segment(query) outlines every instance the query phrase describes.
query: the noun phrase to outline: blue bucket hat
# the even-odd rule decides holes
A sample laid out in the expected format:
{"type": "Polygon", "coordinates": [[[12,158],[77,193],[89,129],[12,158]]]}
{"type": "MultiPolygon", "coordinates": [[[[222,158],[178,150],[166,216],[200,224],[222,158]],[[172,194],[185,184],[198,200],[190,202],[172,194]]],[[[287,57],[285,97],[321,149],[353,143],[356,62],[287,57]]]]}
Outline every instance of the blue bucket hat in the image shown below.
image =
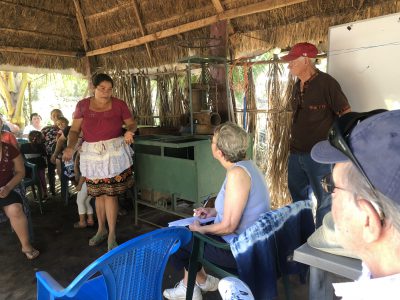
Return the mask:
{"type": "MultiPolygon", "coordinates": [[[[400,205],[400,110],[393,110],[374,115],[365,119],[355,126],[351,132],[347,142],[350,148],[371,182],[377,190],[400,205]]],[[[311,156],[315,161],[326,164],[350,161],[343,153],[331,145],[329,141],[321,141],[312,147],[311,156]]]]}

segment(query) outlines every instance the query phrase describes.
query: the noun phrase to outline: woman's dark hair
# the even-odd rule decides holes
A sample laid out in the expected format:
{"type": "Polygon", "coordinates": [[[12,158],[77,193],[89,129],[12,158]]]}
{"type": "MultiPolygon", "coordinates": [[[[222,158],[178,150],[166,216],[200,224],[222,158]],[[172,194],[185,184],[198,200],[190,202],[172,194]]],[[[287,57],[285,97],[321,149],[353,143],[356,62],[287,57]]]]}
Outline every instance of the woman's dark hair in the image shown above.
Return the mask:
{"type": "Polygon", "coordinates": [[[30,132],[28,136],[29,141],[36,150],[39,146],[44,144],[44,135],[39,131],[34,130],[30,132]]]}
{"type": "Polygon", "coordinates": [[[92,83],[94,87],[97,87],[101,82],[106,81],[110,82],[113,88],[114,84],[112,79],[109,75],[102,73],[98,73],[100,74],[95,74],[92,78],[92,83]]]}
{"type": "Polygon", "coordinates": [[[41,119],[42,119],[40,115],[37,113],[32,113],[30,116],[30,121],[32,121],[33,117],[37,116],[41,119]]]}

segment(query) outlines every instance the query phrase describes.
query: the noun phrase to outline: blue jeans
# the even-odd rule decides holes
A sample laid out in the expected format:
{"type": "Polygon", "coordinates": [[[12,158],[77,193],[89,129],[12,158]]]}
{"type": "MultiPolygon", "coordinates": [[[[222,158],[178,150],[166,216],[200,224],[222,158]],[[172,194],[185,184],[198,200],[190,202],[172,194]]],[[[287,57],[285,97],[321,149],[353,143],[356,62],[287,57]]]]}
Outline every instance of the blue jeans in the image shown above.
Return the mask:
{"type": "Polygon", "coordinates": [[[313,192],[317,200],[316,219],[316,229],[322,224],[323,217],[331,210],[331,194],[325,192],[322,187],[321,180],[327,174],[331,173],[331,165],[327,164],[321,164],[314,161],[309,153],[293,153],[289,155],[288,172],[288,184],[293,202],[311,199],[311,192],[313,192]]]}

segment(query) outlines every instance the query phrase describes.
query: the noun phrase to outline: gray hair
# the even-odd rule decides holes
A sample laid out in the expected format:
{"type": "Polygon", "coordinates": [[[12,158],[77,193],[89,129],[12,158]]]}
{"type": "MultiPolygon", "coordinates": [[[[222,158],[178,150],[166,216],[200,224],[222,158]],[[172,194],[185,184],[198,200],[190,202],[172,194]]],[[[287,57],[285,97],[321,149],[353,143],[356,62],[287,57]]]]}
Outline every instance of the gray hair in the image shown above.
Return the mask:
{"type": "Polygon", "coordinates": [[[231,122],[227,122],[220,125],[215,129],[214,134],[216,141],[216,145],[218,149],[222,151],[225,159],[230,162],[234,163],[245,159],[248,146],[248,136],[245,130],[239,126],[231,122]]]}
{"type": "Polygon", "coordinates": [[[374,191],[369,185],[366,180],[354,164],[348,163],[346,167],[345,178],[343,178],[350,189],[355,192],[356,196],[358,196],[368,200],[375,206],[382,210],[385,218],[385,222],[391,223],[400,234],[400,206],[392,200],[380,192],[376,190],[374,191]]]}

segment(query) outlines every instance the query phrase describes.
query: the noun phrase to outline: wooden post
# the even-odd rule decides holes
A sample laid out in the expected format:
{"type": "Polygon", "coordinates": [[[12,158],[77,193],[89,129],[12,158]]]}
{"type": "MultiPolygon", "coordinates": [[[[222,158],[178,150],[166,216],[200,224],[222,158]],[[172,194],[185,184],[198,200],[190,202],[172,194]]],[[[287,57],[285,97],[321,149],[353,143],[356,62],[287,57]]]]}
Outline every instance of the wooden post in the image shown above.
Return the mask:
{"type": "MultiPolygon", "coordinates": [[[[227,96],[227,88],[226,84],[227,80],[227,76],[225,68],[225,65],[222,64],[218,65],[210,65],[210,72],[213,79],[218,85],[218,112],[221,117],[221,121],[224,122],[230,120],[228,106],[228,101],[230,101],[227,96]]],[[[227,56],[227,20],[221,21],[210,26],[210,30],[211,38],[216,38],[221,40],[220,47],[215,47],[211,48],[211,55],[226,58],[227,56]]]]}

